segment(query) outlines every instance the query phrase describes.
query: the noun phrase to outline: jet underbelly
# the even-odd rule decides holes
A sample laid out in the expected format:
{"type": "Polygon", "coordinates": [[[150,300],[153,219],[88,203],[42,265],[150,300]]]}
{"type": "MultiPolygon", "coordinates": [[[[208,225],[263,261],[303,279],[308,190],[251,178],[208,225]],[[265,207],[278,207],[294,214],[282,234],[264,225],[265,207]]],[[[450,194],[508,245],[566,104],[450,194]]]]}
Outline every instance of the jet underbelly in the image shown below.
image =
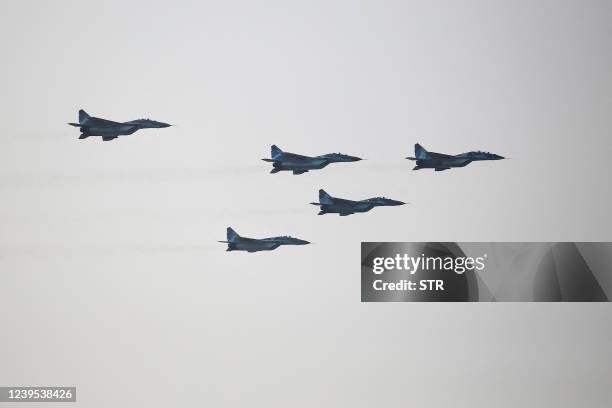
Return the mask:
{"type": "Polygon", "coordinates": [[[417,166],[424,168],[444,168],[459,167],[463,167],[470,163],[472,160],[450,158],[452,159],[428,160],[421,160],[417,161],[417,166]]]}
{"type": "Polygon", "coordinates": [[[271,250],[276,248],[280,245],[276,242],[251,242],[247,243],[235,243],[235,250],[240,250],[253,252],[271,250]]]}
{"type": "Polygon", "coordinates": [[[302,170],[321,169],[327,165],[327,160],[323,159],[311,159],[313,160],[304,161],[300,160],[300,161],[293,160],[283,161],[282,163],[282,167],[289,170],[302,170]]]}
{"type": "Polygon", "coordinates": [[[122,127],[120,133],[122,135],[130,135],[136,132],[136,131],[140,129],[136,126],[124,126],[126,127],[122,127]]]}
{"type": "Polygon", "coordinates": [[[84,127],[83,129],[88,135],[97,136],[113,136],[128,135],[134,133],[138,128],[134,126],[123,126],[103,127],[99,126],[97,127],[84,127]]]}
{"type": "Polygon", "coordinates": [[[438,166],[434,166],[437,167],[463,167],[470,163],[471,161],[472,160],[467,160],[463,158],[453,158],[455,159],[444,160],[440,160],[438,166]]]}
{"type": "Polygon", "coordinates": [[[458,161],[455,165],[455,167],[462,167],[466,166],[472,162],[472,160],[468,160],[464,159],[460,161],[458,161]]]}
{"type": "Polygon", "coordinates": [[[118,136],[118,133],[116,129],[111,129],[104,127],[82,127],[82,132],[87,134],[91,136],[118,136]]]}
{"type": "Polygon", "coordinates": [[[336,204],[326,205],[322,206],[322,210],[325,210],[326,212],[343,213],[366,212],[372,208],[371,204],[367,203],[355,203],[350,205],[346,204],[336,204]]]}
{"type": "Polygon", "coordinates": [[[373,208],[373,206],[369,203],[357,203],[357,204],[353,206],[353,211],[356,212],[366,212],[373,208]]]}

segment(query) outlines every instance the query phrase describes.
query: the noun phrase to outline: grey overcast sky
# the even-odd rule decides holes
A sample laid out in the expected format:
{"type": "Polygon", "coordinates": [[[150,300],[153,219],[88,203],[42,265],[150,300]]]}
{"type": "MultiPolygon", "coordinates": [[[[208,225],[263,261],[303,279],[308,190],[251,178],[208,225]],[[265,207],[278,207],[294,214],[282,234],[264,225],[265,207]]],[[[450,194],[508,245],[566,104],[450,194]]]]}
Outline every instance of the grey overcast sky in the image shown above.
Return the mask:
{"type": "Polygon", "coordinates": [[[612,116],[612,4],[608,1],[146,1],[3,1],[0,7],[1,92],[0,151],[0,385],[77,385],[79,407],[247,406],[280,407],[413,405],[423,407],[604,407],[611,401],[612,323],[609,304],[360,304],[360,241],[611,241],[610,169],[612,116]],[[147,117],[177,125],[171,128],[147,130],[105,144],[98,138],[77,141],[78,130],[65,124],[76,121],[80,107],[93,115],[119,121],[147,117]],[[480,148],[513,158],[435,174],[429,171],[412,172],[409,161],[415,141],[434,151],[457,153],[480,148]],[[306,175],[269,174],[269,145],[304,154],[339,152],[367,158],[364,162],[336,165],[306,175]],[[412,204],[349,217],[317,216],[313,205],[320,187],[340,197],[361,198],[383,195],[412,204]],[[307,247],[283,247],[271,253],[227,253],[221,243],[228,225],[249,237],[289,234],[315,242],[307,247]]]}

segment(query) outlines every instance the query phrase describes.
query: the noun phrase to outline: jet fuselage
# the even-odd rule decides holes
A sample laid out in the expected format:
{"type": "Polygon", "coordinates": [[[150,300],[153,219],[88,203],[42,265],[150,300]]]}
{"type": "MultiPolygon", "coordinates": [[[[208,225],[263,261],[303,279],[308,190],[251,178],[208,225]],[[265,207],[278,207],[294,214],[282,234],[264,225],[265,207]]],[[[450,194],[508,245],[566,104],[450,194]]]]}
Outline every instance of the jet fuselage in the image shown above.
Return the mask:
{"type": "Polygon", "coordinates": [[[271,251],[283,245],[305,245],[311,242],[288,236],[281,236],[261,239],[241,237],[230,227],[228,227],[226,233],[227,237],[227,241],[218,241],[227,244],[227,251],[244,251],[248,252],[271,251]]]}
{"type": "Polygon", "coordinates": [[[333,153],[311,157],[283,151],[275,145],[271,145],[271,158],[261,160],[273,163],[273,168],[270,173],[276,173],[280,171],[291,171],[296,175],[305,173],[311,170],[318,170],[323,168],[331,163],[348,162],[360,161],[361,158],[338,153],[333,153]]]}
{"type": "Polygon", "coordinates": [[[319,216],[328,213],[336,213],[341,216],[345,216],[357,213],[362,213],[370,211],[372,208],[380,206],[397,206],[406,204],[400,201],[390,199],[383,197],[376,197],[358,201],[343,199],[331,196],[322,189],[319,192],[319,202],[310,204],[316,205],[320,207],[319,216]]]}
{"type": "Polygon", "coordinates": [[[496,154],[479,151],[473,151],[456,155],[445,154],[426,151],[418,142],[415,146],[415,157],[406,157],[410,160],[416,161],[416,165],[412,170],[417,170],[425,168],[432,168],[436,171],[443,171],[452,168],[464,167],[473,162],[473,161],[494,160],[499,160],[504,159],[504,157],[496,154]]]}
{"type": "Polygon", "coordinates": [[[139,126],[120,124],[122,125],[108,126],[104,127],[94,126],[81,126],[82,133],[88,136],[117,136],[130,135],[134,133],[141,128],[137,127],[139,126]]]}
{"type": "Polygon", "coordinates": [[[139,119],[126,122],[117,122],[90,116],[83,110],[79,110],[79,123],[68,123],[72,126],[79,127],[81,132],[79,139],[84,139],[91,136],[101,136],[105,142],[116,138],[120,136],[130,135],[141,129],[152,128],[163,128],[171,126],[169,124],[148,119],[139,119]]]}

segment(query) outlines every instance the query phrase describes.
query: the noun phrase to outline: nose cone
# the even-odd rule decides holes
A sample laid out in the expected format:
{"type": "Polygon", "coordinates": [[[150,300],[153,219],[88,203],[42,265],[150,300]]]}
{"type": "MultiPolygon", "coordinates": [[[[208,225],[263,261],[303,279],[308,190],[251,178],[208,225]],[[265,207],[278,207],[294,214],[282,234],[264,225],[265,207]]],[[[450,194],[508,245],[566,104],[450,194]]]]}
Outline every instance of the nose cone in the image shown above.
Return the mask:
{"type": "Polygon", "coordinates": [[[162,122],[157,122],[158,127],[161,128],[166,128],[171,126],[170,124],[162,122]]]}
{"type": "Polygon", "coordinates": [[[298,238],[294,239],[293,245],[305,245],[310,244],[310,242],[305,240],[297,239],[298,238]]]}
{"type": "Polygon", "coordinates": [[[505,157],[496,154],[490,153],[481,152],[477,152],[474,158],[477,160],[498,160],[505,159],[505,157]]]}
{"type": "Polygon", "coordinates": [[[374,205],[379,206],[397,206],[404,205],[405,203],[401,201],[389,199],[387,198],[377,198],[370,200],[374,205]]]}
{"type": "Polygon", "coordinates": [[[401,201],[389,199],[386,199],[384,205],[389,206],[398,206],[406,204],[406,203],[401,201]]]}
{"type": "Polygon", "coordinates": [[[330,162],[352,162],[359,161],[363,160],[360,157],[352,156],[340,153],[331,153],[320,156],[318,156],[326,159],[330,162]]]}
{"type": "Polygon", "coordinates": [[[272,240],[272,241],[280,243],[282,245],[305,245],[310,244],[310,242],[305,240],[300,239],[288,236],[280,236],[282,237],[277,237],[266,239],[267,240],[272,240]]]}

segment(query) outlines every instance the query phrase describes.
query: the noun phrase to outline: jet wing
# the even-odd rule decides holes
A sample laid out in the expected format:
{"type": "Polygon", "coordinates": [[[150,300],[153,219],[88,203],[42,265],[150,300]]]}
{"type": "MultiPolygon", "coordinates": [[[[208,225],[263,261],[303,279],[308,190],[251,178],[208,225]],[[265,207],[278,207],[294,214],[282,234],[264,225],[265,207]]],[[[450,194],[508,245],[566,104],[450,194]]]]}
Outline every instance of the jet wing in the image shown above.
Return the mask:
{"type": "Polygon", "coordinates": [[[333,197],[333,204],[336,205],[354,205],[358,203],[358,201],[351,200],[338,198],[333,197]]]}
{"type": "Polygon", "coordinates": [[[234,243],[251,244],[256,244],[261,242],[262,241],[261,239],[253,238],[240,237],[233,241],[234,243]]]}
{"type": "Polygon", "coordinates": [[[305,162],[313,159],[312,158],[312,157],[305,156],[297,154],[284,152],[280,160],[281,161],[301,162],[305,162]]]}
{"type": "Polygon", "coordinates": [[[432,152],[428,152],[429,155],[431,159],[452,159],[456,156],[444,154],[432,152]]]}
{"type": "Polygon", "coordinates": [[[81,126],[92,127],[97,127],[114,126],[118,126],[122,125],[121,123],[108,120],[99,118],[91,117],[87,119],[87,121],[83,124],[81,124],[81,126]]]}

